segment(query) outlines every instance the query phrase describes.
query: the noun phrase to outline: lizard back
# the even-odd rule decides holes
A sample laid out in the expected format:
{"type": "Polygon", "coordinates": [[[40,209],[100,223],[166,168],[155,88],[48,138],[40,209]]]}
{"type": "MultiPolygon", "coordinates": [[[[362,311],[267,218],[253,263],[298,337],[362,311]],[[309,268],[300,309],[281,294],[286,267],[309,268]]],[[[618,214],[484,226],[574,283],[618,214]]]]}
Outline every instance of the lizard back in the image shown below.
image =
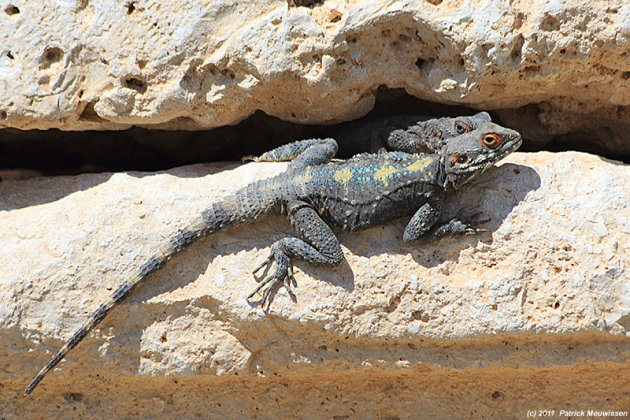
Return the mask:
{"type": "Polygon", "coordinates": [[[293,177],[294,194],[313,206],[326,222],[349,231],[354,231],[381,224],[393,219],[413,214],[421,204],[441,193],[435,184],[440,172],[438,155],[408,154],[393,152],[375,155],[363,154],[346,161],[317,166],[308,166],[296,172],[293,177]]]}

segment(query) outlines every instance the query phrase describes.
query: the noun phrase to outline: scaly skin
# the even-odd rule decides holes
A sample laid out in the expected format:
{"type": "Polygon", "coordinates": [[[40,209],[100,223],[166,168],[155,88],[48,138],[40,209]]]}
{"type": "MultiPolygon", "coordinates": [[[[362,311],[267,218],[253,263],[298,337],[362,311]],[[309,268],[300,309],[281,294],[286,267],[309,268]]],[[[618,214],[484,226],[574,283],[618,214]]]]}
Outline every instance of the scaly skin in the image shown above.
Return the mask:
{"type": "Polygon", "coordinates": [[[336,151],[337,145],[334,139],[322,139],[312,145],[291,163],[286,173],[250,184],[224,200],[209,207],[188,226],[158,248],[154,256],[141,266],[136,275],[121,284],[113,293],[109,300],[100,305],[85,323],[40,371],[24,392],[27,396],[50,370],[96,326],[100,323],[113,307],[124,299],[141,283],[162,267],[169,259],[201,237],[237,224],[251,222],[268,213],[286,213],[299,236],[281,239],[272,244],[270,255],[256,271],[268,263],[276,262],[275,272],[262,281],[247,299],[266,287],[260,304],[264,306],[272,289],[283,283],[289,291],[293,279],[290,258],[295,257],[315,264],[333,266],[339,264],[343,258],[341,247],[329,225],[353,231],[384,223],[401,217],[412,216],[403,234],[404,241],[412,241],[426,234],[436,237],[446,234],[471,234],[477,230],[456,220],[438,224],[441,204],[446,193],[459,188],[521,145],[520,133],[487,122],[478,129],[452,139],[436,154],[408,154],[399,152],[359,155],[347,161],[329,163],[336,151]]]}
{"type": "MultiPolygon", "coordinates": [[[[383,153],[389,151],[398,151],[408,153],[431,153],[438,152],[446,143],[449,139],[474,130],[482,125],[491,121],[490,115],[486,112],[481,112],[471,116],[448,117],[431,119],[423,116],[406,115],[390,116],[368,121],[354,121],[342,124],[336,131],[332,133],[339,147],[336,157],[344,159],[349,158],[359,153],[383,153]]],[[[245,160],[253,160],[258,162],[269,161],[288,161],[292,160],[309,147],[323,139],[307,139],[290,143],[269,151],[258,157],[246,157],[245,160]]]]}

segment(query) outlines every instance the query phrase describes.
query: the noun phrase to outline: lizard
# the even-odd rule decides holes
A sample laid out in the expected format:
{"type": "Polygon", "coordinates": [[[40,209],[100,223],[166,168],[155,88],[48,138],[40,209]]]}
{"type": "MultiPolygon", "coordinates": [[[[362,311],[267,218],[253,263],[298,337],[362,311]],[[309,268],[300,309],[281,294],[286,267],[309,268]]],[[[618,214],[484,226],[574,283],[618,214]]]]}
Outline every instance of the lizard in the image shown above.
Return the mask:
{"type": "MultiPolygon", "coordinates": [[[[474,130],[484,123],[491,122],[491,116],[486,112],[480,112],[471,116],[466,116],[435,118],[413,115],[394,115],[366,121],[361,120],[343,123],[330,134],[337,141],[339,149],[335,156],[343,159],[351,157],[359,153],[383,153],[389,151],[399,151],[409,153],[433,153],[439,151],[449,139],[474,130]]],[[[252,160],[258,162],[281,161],[289,161],[294,159],[311,145],[317,143],[320,139],[315,138],[295,141],[271,150],[258,157],[249,156],[243,157],[244,161],[252,160]]]]}
{"type": "Polygon", "coordinates": [[[399,151],[379,154],[360,154],[349,160],[330,162],[338,148],[335,139],[322,139],[308,148],[289,164],[286,171],[278,175],[252,183],[208,207],[187,226],[161,245],[154,254],[141,266],[133,277],[121,283],[107,300],[98,307],[85,322],[39,372],[26,388],[25,395],[29,395],[47,373],[96,326],[100,323],[111,310],[176,254],[202,237],[237,224],[252,222],[264,215],[285,213],[300,237],[287,237],[273,243],[268,257],[254,270],[254,274],[269,263],[275,263],[275,271],[264,278],[247,298],[248,300],[264,288],[260,307],[264,306],[272,290],[283,285],[292,295],[291,284],[295,282],[290,258],[297,258],[317,265],[336,266],[344,259],[341,246],[329,224],[352,232],[407,216],[412,216],[403,233],[403,240],[408,243],[425,235],[437,238],[449,234],[474,234],[477,229],[456,219],[440,223],[440,208],[446,194],[459,189],[505,156],[517,149],[522,141],[519,132],[487,122],[475,130],[452,139],[436,154],[407,154],[399,151]]]}

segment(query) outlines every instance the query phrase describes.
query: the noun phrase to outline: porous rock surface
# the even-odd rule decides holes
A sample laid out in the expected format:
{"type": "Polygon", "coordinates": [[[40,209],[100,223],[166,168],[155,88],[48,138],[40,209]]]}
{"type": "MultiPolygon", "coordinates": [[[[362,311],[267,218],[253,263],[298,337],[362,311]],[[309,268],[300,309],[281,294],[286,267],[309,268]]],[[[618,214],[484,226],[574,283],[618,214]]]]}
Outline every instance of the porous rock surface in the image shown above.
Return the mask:
{"type": "Polygon", "coordinates": [[[88,129],[120,129],[135,125],[167,128],[190,129],[235,124],[258,110],[288,121],[303,123],[330,123],[357,118],[372,109],[376,87],[403,88],[410,94],[429,101],[497,111],[504,123],[543,143],[553,137],[569,142],[586,142],[620,154],[630,154],[630,143],[625,135],[630,127],[630,6],[624,2],[568,0],[506,1],[493,0],[319,1],[310,2],[275,0],[211,1],[187,0],[172,2],[144,0],[95,1],[75,0],[61,2],[4,0],[0,1],[0,127],[77,130],[88,129]]]}
{"type": "Polygon", "coordinates": [[[501,415],[524,418],[528,410],[565,408],[625,410],[630,404],[630,209],[630,167],[583,153],[515,153],[448,201],[444,215],[487,218],[487,233],[405,245],[401,239],[405,219],[358,233],[338,232],[346,260],[334,270],[296,261],[295,302],[282,288],[274,297],[268,314],[244,298],[257,284],[250,271],[266,257],[272,242],[293,232],[284,217],[274,217],[211,235],[177,256],[113,312],[25,400],[21,395],[27,382],[110,292],[139,268],[157,247],[208,205],[247,182],[281,172],[285,164],[195,165],[158,173],[86,174],[74,177],[37,178],[0,184],[0,417],[41,413],[48,406],[48,414],[86,416],[118,415],[239,417],[338,416],[409,418],[420,411],[431,416],[501,415]]]}

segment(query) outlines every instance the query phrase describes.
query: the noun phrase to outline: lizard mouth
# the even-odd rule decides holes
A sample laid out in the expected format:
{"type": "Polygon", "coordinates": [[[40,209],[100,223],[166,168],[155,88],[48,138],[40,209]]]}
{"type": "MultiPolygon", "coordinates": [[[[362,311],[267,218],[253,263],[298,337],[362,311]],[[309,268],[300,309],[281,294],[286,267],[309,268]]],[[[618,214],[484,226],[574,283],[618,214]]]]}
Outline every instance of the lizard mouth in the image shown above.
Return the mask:
{"type": "Polygon", "coordinates": [[[517,150],[521,146],[522,142],[522,138],[519,136],[508,139],[510,141],[506,143],[506,147],[497,153],[497,157],[490,162],[486,164],[482,170],[482,174],[484,172],[506,156],[517,150]]]}
{"type": "Polygon", "coordinates": [[[510,138],[510,142],[507,143],[511,145],[505,150],[505,151],[501,158],[508,154],[513,152],[517,150],[522,144],[523,139],[520,135],[518,136],[512,137],[510,138]]]}
{"type": "MultiPolygon", "coordinates": [[[[509,154],[517,150],[522,144],[522,137],[518,136],[509,137],[507,142],[504,143],[504,147],[499,150],[496,150],[496,157],[492,159],[494,163],[499,161],[509,154]]],[[[492,166],[492,163],[488,163],[487,167],[492,166]]]]}

